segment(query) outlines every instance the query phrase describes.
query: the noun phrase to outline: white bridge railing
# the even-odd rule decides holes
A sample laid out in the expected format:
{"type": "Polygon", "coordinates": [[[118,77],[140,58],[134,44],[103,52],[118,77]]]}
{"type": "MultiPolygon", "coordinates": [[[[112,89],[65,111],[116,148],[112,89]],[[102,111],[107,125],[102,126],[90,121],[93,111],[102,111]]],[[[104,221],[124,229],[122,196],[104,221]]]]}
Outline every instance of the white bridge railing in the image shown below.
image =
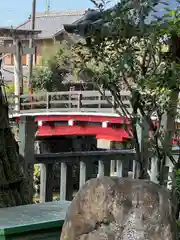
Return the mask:
{"type": "MultiPolygon", "coordinates": [[[[44,112],[57,112],[55,111],[64,112],[98,112],[111,113],[116,111],[111,106],[116,104],[110,92],[106,91],[104,97],[97,91],[65,91],[63,92],[49,92],[37,93],[30,95],[29,94],[25,95],[21,95],[20,97],[13,95],[8,97],[10,114],[19,113],[24,113],[29,112],[27,113],[44,112]]],[[[126,91],[122,91],[121,94],[123,104],[127,107],[128,111],[131,112],[131,105],[129,100],[130,98],[130,93],[126,91]]],[[[120,109],[117,110],[121,111],[120,109]]]]}

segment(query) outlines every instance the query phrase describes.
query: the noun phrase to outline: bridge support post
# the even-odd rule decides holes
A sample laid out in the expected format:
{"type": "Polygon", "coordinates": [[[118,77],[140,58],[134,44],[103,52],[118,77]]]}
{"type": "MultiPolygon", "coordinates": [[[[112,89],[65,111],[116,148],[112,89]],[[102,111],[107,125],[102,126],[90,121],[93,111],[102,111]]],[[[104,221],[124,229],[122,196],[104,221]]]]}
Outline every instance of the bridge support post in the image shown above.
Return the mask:
{"type": "Polygon", "coordinates": [[[98,163],[98,177],[103,177],[104,175],[104,162],[101,160],[99,160],[98,163]]]}
{"type": "Polygon", "coordinates": [[[71,164],[67,164],[66,162],[61,162],[61,170],[60,187],[60,200],[64,200],[63,201],[67,200],[71,201],[73,197],[73,185],[72,172],[72,168],[71,164]]]}
{"type": "Polygon", "coordinates": [[[113,176],[115,175],[115,171],[116,161],[115,160],[111,160],[111,164],[110,175],[113,176]]]}
{"type": "Polygon", "coordinates": [[[86,180],[86,163],[82,161],[80,161],[80,176],[79,185],[79,189],[85,184],[86,180]]]}
{"type": "Polygon", "coordinates": [[[40,164],[40,203],[42,203],[46,202],[46,186],[47,176],[46,172],[47,174],[46,165],[44,164],[40,164]]]}
{"type": "Polygon", "coordinates": [[[83,156],[82,159],[80,161],[80,172],[79,187],[80,189],[85,183],[85,182],[93,177],[93,162],[89,160],[89,162],[87,159],[83,159],[83,156]]]}
{"type": "Polygon", "coordinates": [[[117,160],[117,175],[118,177],[122,177],[123,175],[123,169],[122,160],[117,160]]]}
{"type": "Polygon", "coordinates": [[[66,188],[67,172],[67,166],[65,162],[61,162],[61,173],[60,188],[60,200],[66,200],[66,188]]]}
{"type": "Polygon", "coordinates": [[[30,116],[22,116],[20,117],[19,130],[19,141],[20,139],[19,147],[19,151],[20,155],[24,158],[24,166],[23,166],[27,181],[28,181],[28,184],[29,198],[32,203],[33,201],[34,190],[33,185],[33,177],[35,160],[34,153],[34,145],[36,129],[36,125],[34,121],[34,117],[30,116]]]}

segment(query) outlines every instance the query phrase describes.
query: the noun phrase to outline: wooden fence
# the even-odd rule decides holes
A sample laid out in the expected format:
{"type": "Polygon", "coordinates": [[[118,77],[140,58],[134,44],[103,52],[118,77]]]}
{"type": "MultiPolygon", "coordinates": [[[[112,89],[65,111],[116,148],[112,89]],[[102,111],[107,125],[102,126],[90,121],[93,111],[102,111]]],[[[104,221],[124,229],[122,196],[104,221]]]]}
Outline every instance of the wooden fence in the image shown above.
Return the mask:
{"type": "MultiPolygon", "coordinates": [[[[77,112],[75,111],[82,112],[99,112],[110,113],[116,111],[112,108],[112,104],[115,105],[115,102],[110,92],[106,91],[104,97],[97,91],[65,91],[63,92],[48,92],[40,93],[29,95],[22,95],[18,97],[14,95],[8,96],[9,105],[9,109],[11,114],[16,113],[24,113],[29,112],[27,113],[44,112],[77,112]]],[[[130,93],[126,91],[122,91],[121,94],[122,101],[129,111],[131,111],[131,107],[129,99],[130,99],[130,93]]],[[[121,111],[120,109],[117,110],[121,111]]]]}
{"type": "Polygon", "coordinates": [[[72,185],[73,181],[72,176],[72,165],[75,164],[79,167],[79,188],[89,179],[93,177],[101,176],[105,176],[116,175],[122,177],[124,172],[124,176],[128,175],[134,176],[134,166],[135,162],[133,161],[134,157],[134,149],[130,150],[110,150],[96,151],[64,152],[60,153],[38,154],[35,155],[36,163],[40,164],[41,173],[40,182],[40,202],[52,201],[52,196],[53,188],[52,184],[53,174],[53,165],[58,162],[60,165],[60,200],[72,200],[73,193],[73,189],[72,185]],[[123,170],[123,161],[132,161],[132,169],[126,169],[126,174],[123,170]],[[98,161],[98,171],[96,172],[93,166],[98,161]]]}
{"type": "MultiPolygon", "coordinates": [[[[40,163],[41,167],[40,188],[40,202],[52,201],[52,194],[53,190],[52,181],[53,176],[52,175],[53,171],[52,171],[54,163],[56,162],[60,163],[60,200],[72,200],[73,193],[72,182],[73,184],[72,173],[72,164],[75,164],[79,166],[79,188],[89,179],[93,177],[107,176],[130,177],[134,178],[135,174],[135,167],[136,163],[135,158],[135,153],[134,149],[124,150],[114,150],[92,151],[68,152],[57,153],[41,154],[35,154],[36,163],[40,163]],[[98,170],[96,173],[93,169],[93,164],[98,161],[98,170]],[[126,164],[129,160],[130,165],[126,164]]],[[[173,153],[174,157],[179,157],[180,152],[180,148],[173,148],[173,153]]],[[[166,178],[168,182],[168,174],[170,166],[167,166],[167,174],[166,178]]]]}

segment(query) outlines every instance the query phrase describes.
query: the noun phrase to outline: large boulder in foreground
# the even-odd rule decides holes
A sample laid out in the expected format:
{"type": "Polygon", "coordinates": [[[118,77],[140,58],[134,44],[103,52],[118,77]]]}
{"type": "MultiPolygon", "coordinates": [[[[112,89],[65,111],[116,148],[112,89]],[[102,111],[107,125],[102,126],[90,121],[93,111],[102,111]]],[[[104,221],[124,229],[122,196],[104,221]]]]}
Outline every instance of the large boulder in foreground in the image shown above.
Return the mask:
{"type": "Polygon", "coordinates": [[[172,203],[170,199],[170,195],[168,191],[158,185],[147,180],[135,180],[127,178],[109,177],[102,177],[104,178],[91,179],[82,187],[73,200],[68,210],[61,235],[61,240],[175,240],[176,238],[175,234],[176,228],[175,216],[172,203]]]}

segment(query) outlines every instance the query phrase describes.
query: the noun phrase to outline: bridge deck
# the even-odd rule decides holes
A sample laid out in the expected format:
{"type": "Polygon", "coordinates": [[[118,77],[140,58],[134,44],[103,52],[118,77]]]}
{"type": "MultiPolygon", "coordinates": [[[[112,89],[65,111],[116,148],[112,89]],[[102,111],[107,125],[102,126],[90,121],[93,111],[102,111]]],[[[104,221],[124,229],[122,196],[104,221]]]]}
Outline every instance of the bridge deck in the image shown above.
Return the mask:
{"type": "Polygon", "coordinates": [[[13,118],[12,117],[29,116],[53,116],[51,115],[58,116],[70,116],[68,115],[77,116],[94,116],[115,117],[119,117],[119,114],[115,113],[107,112],[109,113],[99,112],[84,112],[80,111],[68,112],[52,111],[46,110],[48,111],[38,111],[38,109],[36,109],[36,112],[32,112],[26,111],[25,112],[21,111],[18,113],[11,113],[10,112],[9,117],[13,118]]]}

